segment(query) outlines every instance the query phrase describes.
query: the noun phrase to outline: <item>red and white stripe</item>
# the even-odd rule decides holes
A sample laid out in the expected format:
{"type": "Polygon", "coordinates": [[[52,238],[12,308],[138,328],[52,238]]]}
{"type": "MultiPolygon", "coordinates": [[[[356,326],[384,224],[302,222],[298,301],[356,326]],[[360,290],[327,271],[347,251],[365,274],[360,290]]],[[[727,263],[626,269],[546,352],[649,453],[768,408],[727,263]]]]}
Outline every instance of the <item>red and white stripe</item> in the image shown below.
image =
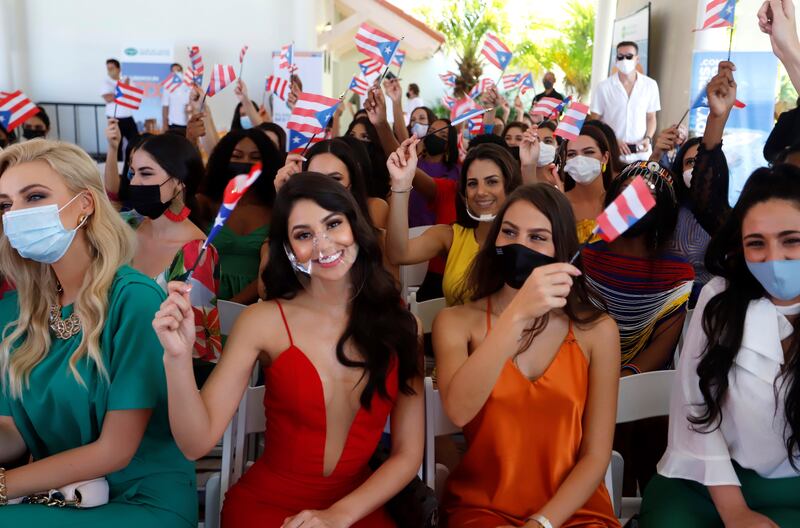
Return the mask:
{"type": "Polygon", "coordinates": [[[359,66],[362,72],[363,78],[371,85],[379,77],[384,65],[383,63],[372,58],[370,58],[359,61],[359,66]]]}
{"type": "Polygon", "coordinates": [[[453,108],[456,102],[455,98],[449,95],[445,95],[442,97],[442,101],[443,105],[449,109],[453,108]]]}
{"type": "Polygon", "coordinates": [[[327,123],[320,123],[317,117],[317,113],[324,111],[339,103],[339,99],[331,98],[326,96],[309,93],[302,93],[298,98],[289,120],[287,124],[287,128],[306,134],[314,134],[323,132],[327,123]]]}
{"type": "Polygon", "coordinates": [[[240,64],[242,64],[245,56],[249,48],[249,46],[248,45],[244,45],[241,50],[239,56],[239,60],[240,64]]]}
{"type": "Polygon", "coordinates": [[[273,75],[267,76],[266,85],[266,90],[268,93],[272,93],[279,97],[281,100],[286,101],[290,88],[289,82],[285,79],[273,75]]]}
{"type": "Polygon", "coordinates": [[[646,215],[648,211],[654,207],[656,203],[646,183],[641,176],[637,176],[631,183],[597,218],[597,228],[601,237],[607,242],[611,242],[646,215]]]}
{"type": "Polygon", "coordinates": [[[502,76],[503,89],[508,91],[516,87],[520,82],[522,78],[522,74],[518,73],[512,74],[506,74],[502,76]]]}
{"type": "Polygon", "coordinates": [[[719,16],[720,14],[729,4],[728,0],[709,0],[706,6],[704,22],[701,29],[717,28],[732,27],[731,22],[725,18],[719,16]]]}
{"type": "Polygon", "coordinates": [[[189,57],[191,64],[191,68],[198,76],[204,74],[204,66],[202,57],[199,46],[192,46],[189,50],[189,57]]]}
{"type": "Polygon", "coordinates": [[[118,81],[117,84],[117,92],[115,95],[115,102],[117,105],[126,107],[135,110],[139,108],[144,97],[144,90],[129,84],[118,81]]]}
{"type": "Polygon", "coordinates": [[[180,80],[180,76],[178,82],[175,82],[175,74],[171,73],[161,84],[162,90],[163,90],[169,93],[173,93],[180,87],[183,82],[185,82],[185,78],[182,80],[180,80]]]}
{"type": "Polygon", "coordinates": [[[455,120],[461,116],[462,116],[471,110],[477,109],[482,107],[471,98],[467,97],[455,101],[453,105],[450,107],[451,113],[450,117],[451,121],[455,120]]]}
{"type": "Polygon", "coordinates": [[[223,90],[226,86],[235,81],[237,77],[235,69],[232,65],[227,65],[215,64],[212,70],[210,82],[207,91],[207,96],[213,96],[217,93],[223,90]]]}
{"type": "Polygon", "coordinates": [[[573,102],[565,111],[562,119],[559,123],[554,134],[568,140],[575,140],[579,135],[584,122],[589,112],[589,106],[578,102],[573,102]]]}
{"type": "Polygon", "coordinates": [[[511,52],[507,45],[500,40],[497,36],[492,33],[487,33],[481,53],[486,59],[499,69],[504,70],[504,65],[499,62],[497,56],[497,52],[502,52],[511,53],[511,52]]]}
{"type": "Polygon", "coordinates": [[[551,116],[556,108],[560,105],[562,101],[555,98],[545,97],[536,102],[533,108],[530,113],[535,114],[547,116],[551,116]]]}
{"type": "Polygon", "coordinates": [[[397,41],[396,38],[365,23],[362,23],[357,30],[355,37],[356,48],[362,53],[368,56],[378,60],[383,64],[386,64],[380,49],[376,46],[381,43],[397,41]]]}
{"type": "Polygon", "coordinates": [[[366,79],[359,75],[353,77],[353,79],[351,82],[350,89],[355,93],[359,95],[363,96],[367,95],[369,88],[371,84],[366,79]]]}
{"type": "Polygon", "coordinates": [[[478,135],[482,133],[484,128],[484,113],[471,118],[467,121],[467,125],[469,129],[470,134],[474,135],[478,135]]]}
{"type": "Polygon", "coordinates": [[[454,72],[449,71],[439,75],[440,78],[445,85],[446,86],[451,87],[455,86],[455,80],[457,76],[454,72]]]}
{"type": "Polygon", "coordinates": [[[29,118],[38,113],[38,107],[20,91],[18,90],[13,92],[3,92],[0,96],[0,112],[9,112],[10,116],[4,126],[9,133],[29,118]]]}

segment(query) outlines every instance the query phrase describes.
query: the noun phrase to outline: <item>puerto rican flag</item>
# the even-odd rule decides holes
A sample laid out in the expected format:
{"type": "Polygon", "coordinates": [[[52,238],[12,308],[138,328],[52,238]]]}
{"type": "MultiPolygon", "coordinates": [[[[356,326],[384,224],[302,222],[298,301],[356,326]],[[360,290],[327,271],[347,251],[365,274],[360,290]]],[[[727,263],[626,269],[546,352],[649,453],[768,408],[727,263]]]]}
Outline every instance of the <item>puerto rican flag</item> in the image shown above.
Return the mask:
{"type": "MultiPolygon", "coordinates": [[[[704,108],[709,108],[708,95],[707,97],[706,89],[702,89],[698,96],[692,104],[691,109],[704,108]]],[[[741,101],[736,99],[733,106],[736,108],[745,108],[746,104],[741,101]]]]}
{"type": "Polygon", "coordinates": [[[231,65],[227,65],[215,64],[212,70],[210,83],[207,89],[207,95],[210,97],[223,90],[229,84],[236,80],[237,76],[234,67],[231,65]]]}
{"type": "Polygon", "coordinates": [[[525,95],[528,91],[533,89],[534,87],[532,74],[530,72],[521,77],[519,84],[520,88],[520,94],[525,95]]]}
{"type": "Polygon", "coordinates": [[[169,93],[174,93],[184,82],[180,75],[175,73],[167,77],[161,84],[162,90],[163,90],[169,93]]]}
{"type": "Polygon", "coordinates": [[[508,46],[501,41],[497,36],[492,33],[487,33],[481,53],[489,62],[499,69],[504,71],[508,65],[512,57],[512,54],[508,46]]]}
{"type": "Polygon", "coordinates": [[[289,130],[289,135],[287,148],[290,153],[302,153],[306,148],[306,146],[310,146],[326,139],[322,135],[316,134],[309,136],[294,130],[289,130]]]}
{"type": "Polygon", "coordinates": [[[474,108],[463,113],[459,115],[451,121],[451,126],[456,126],[461,123],[472,120],[473,121],[480,116],[481,118],[481,124],[482,122],[482,116],[489,110],[484,108],[474,108]]]}
{"type": "Polygon", "coordinates": [[[438,74],[443,83],[448,87],[454,87],[457,76],[454,72],[449,71],[443,74],[438,74]]]}
{"type": "Polygon", "coordinates": [[[0,124],[6,131],[10,132],[22,124],[29,118],[37,114],[39,110],[37,106],[19,90],[18,90],[13,92],[3,92],[0,95],[0,124]]]}
{"type": "Polygon", "coordinates": [[[475,136],[481,134],[483,131],[484,115],[480,114],[473,117],[467,120],[467,127],[471,135],[475,136]]]}
{"type": "Polygon", "coordinates": [[[262,169],[261,163],[255,163],[248,174],[241,174],[236,176],[228,182],[223,194],[222,204],[214,221],[213,226],[206,239],[203,245],[204,249],[208,247],[211,243],[229,217],[241,198],[258,178],[261,175],[262,169]]]}
{"type": "Polygon", "coordinates": [[[265,89],[267,93],[272,93],[279,97],[281,100],[285,101],[290,90],[289,82],[285,79],[273,75],[267,76],[265,89]]]}
{"type": "Polygon", "coordinates": [[[199,46],[193,46],[189,48],[189,57],[191,64],[191,70],[193,73],[193,83],[201,86],[203,82],[204,66],[202,57],[199,46]]]}
{"type": "Polygon", "coordinates": [[[368,95],[367,94],[370,84],[367,80],[360,76],[354,76],[351,81],[349,86],[349,90],[351,90],[355,93],[362,96],[368,95]]]}
{"type": "Polygon", "coordinates": [[[589,112],[589,106],[578,102],[572,102],[566,110],[554,133],[555,136],[559,136],[568,140],[575,140],[580,134],[581,129],[589,112]]]}
{"type": "Polygon", "coordinates": [[[283,69],[288,70],[291,74],[295,73],[298,69],[297,65],[294,64],[294,49],[293,51],[294,44],[292,43],[287,45],[282,46],[280,50],[280,56],[279,69],[283,69]]]}
{"type": "Polygon", "coordinates": [[[473,99],[477,98],[480,94],[486,92],[488,88],[494,86],[495,84],[493,80],[488,78],[482,78],[473,88],[469,93],[469,97],[473,99]]]}
{"type": "Polygon", "coordinates": [[[249,48],[249,46],[248,45],[244,45],[241,50],[239,56],[239,60],[240,64],[242,64],[245,56],[249,48]]]}
{"type": "Polygon", "coordinates": [[[406,55],[405,51],[397,50],[393,58],[392,57],[391,65],[396,66],[398,66],[398,68],[402,68],[406,55]]]}
{"type": "Polygon", "coordinates": [[[656,203],[646,183],[641,176],[637,176],[631,183],[597,218],[597,230],[601,238],[607,242],[611,242],[640,220],[654,207],[656,203]]]}
{"type": "Polygon", "coordinates": [[[450,117],[451,121],[456,119],[470,111],[483,108],[471,98],[467,97],[463,97],[462,99],[456,100],[451,108],[450,117]]]}
{"type": "Polygon", "coordinates": [[[309,93],[302,93],[298,98],[289,120],[287,124],[287,128],[306,134],[318,134],[323,132],[336,109],[340,103],[340,99],[331,98],[326,96],[309,93]]]}
{"type": "Polygon", "coordinates": [[[535,103],[530,113],[534,116],[534,114],[546,116],[546,118],[558,113],[557,108],[562,105],[562,101],[558,99],[549,97],[544,97],[535,103]]]}
{"type": "Polygon", "coordinates": [[[379,75],[383,67],[383,63],[377,59],[367,58],[359,61],[359,67],[362,72],[363,78],[372,84],[379,75]]]}
{"type": "Polygon", "coordinates": [[[705,14],[701,28],[697,31],[713,28],[718,28],[733,27],[734,23],[734,16],[736,0],[706,0],[705,14]]]}
{"type": "Polygon", "coordinates": [[[116,86],[115,97],[115,104],[135,110],[139,108],[144,97],[144,90],[136,87],[131,84],[127,84],[121,81],[118,81],[116,86]]]}
{"type": "Polygon", "coordinates": [[[517,87],[522,77],[522,73],[514,73],[512,74],[506,74],[502,76],[503,89],[507,91],[511,90],[517,87]]]}
{"type": "Polygon", "coordinates": [[[385,65],[391,63],[399,44],[399,40],[394,37],[375,28],[363,22],[355,35],[356,48],[361,52],[368,56],[379,60],[385,65]]]}
{"type": "Polygon", "coordinates": [[[456,103],[456,99],[453,97],[449,95],[444,95],[442,98],[442,102],[445,107],[452,110],[454,107],[456,103]]]}

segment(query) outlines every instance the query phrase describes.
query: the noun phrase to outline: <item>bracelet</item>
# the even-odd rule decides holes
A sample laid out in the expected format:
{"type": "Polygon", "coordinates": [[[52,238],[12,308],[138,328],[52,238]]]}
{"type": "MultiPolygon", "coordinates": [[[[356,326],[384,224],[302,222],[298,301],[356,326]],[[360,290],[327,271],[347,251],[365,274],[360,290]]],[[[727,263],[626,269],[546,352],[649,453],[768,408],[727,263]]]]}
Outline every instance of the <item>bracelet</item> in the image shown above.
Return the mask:
{"type": "Polygon", "coordinates": [[[7,491],[6,482],[5,468],[0,467],[0,506],[6,506],[8,503],[7,491]]]}
{"type": "Polygon", "coordinates": [[[395,190],[395,189],[390,187],[390,191],[393,193],[401,194],[404,193],[409,193],[413,189],[413,185],[408,188],[409,189],[401,190],[395,190]]]}
{"type": "Polygon", "coordinates": [[[621,368],[622,371],[628,370],[632,372],[634,375],[639,374],[641,374],[641,370],[635,365],[631,363],[624,365],[621,368]]]}
{"type": "Polygon", "coordinates": [[[550,520],[542,515],[536,514],[531,516],[526,520],[536,522],[544,528],[554,528],[550,520]]]}

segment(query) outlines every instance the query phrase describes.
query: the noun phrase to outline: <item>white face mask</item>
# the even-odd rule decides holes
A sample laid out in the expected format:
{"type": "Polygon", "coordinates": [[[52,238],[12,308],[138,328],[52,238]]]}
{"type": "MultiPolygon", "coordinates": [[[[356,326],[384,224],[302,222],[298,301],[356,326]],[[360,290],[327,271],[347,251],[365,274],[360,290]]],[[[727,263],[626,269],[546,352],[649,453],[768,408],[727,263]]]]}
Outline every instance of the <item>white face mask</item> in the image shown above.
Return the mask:
{"type": "Polygon", "coordinates": [[[683,172],[682,177],[683,175],[683,180],[687,188],[690,188],[691,186],[692,175],[693,169],[690,168],[683,172]]]}
{"type": "Polygon", "coordinates": [[[429,125],[424,124],[416,122],[411,125],[411,132],[418,138],[422,138],[428,133],[429,125]]]}
{"type": "Polygon", "coordinates": [[[624,59],[626,60],[617,61],[616,64],[617,69],[624,74],[628,74],[634,71],[636,67],[636,62],[632,59],[624,59]]]}
{"type": "Polygon", "coordinates": [[[584,156],[576,156],[567,161],[564,168],[565,172],[578,184],[587,185],[591,184],[601,174],[601,162],[595,158],[584,156]]]}
{"type": "Polygon", "coordinates": [[[542,167],[547,165],[553,162],[555,158],[556,147],[552,145],[544,143],[540,143],[540,149],[539,158],[537,164],[538,167],[542,167]]]}

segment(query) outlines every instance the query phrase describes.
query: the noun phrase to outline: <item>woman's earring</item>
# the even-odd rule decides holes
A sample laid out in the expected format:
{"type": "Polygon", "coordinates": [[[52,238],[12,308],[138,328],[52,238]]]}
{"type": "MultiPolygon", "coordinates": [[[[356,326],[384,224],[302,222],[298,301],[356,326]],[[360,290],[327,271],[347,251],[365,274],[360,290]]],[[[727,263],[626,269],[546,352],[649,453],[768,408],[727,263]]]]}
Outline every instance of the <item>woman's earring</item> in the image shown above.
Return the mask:
{"type": "Polygon", "coordinates": [[[603,163],[601,167],[601,172],[605,172],[606,170],[606,165],[607,167],[606,163],[603,163]]]}

